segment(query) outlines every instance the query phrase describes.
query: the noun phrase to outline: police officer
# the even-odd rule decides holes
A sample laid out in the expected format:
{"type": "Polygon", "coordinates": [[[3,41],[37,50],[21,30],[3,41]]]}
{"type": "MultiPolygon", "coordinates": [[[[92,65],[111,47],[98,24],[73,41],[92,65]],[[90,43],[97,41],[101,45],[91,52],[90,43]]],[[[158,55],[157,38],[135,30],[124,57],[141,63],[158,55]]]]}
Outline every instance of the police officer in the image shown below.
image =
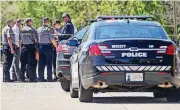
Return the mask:
{"type": "Polygon", "coordinates": [[[39,55],[38,70],[39,82],[44,82],[46,81],[44,77],[44,70],[46,65],[47,67],[47,80],[48,82],[52,82],[53,81],[52,78],[52,60],[53,50],[52,43],[54,47],[57,48],[57,43],[54,36],[52,35],[54,34],[53,29],[49,27],[50,25],[50,19],[46,17],[44,18],[43,19],[43,26],[38,28],[38,32],[39,44],[39,55]]]}
{"type": "Polygon", "coordinates": [[[33,23],[33,20],[31,18],[27,18],[26,21],[26,25],[22,28],[21,35],[21,41],[23,46],[22,47],[20,59],[21,63],[21,81],[25,81],[25,70],[28,78],[29,78],[30,82],[35,82],[37,81],[36,72],[37,61],[35,57],[35,54],[36,50],[35,45],[37,45],[38,41],[37,31],[32,27],[33,23]]]}
{"type": "Polygon", "coordinates": [[[61,41],[61,37],[60,39],[61,36],[60,37],[61,32],[62,29],[61,22],[59,19],[56,19],[56,21],[55,19],[53,23],[54,33],[57,41],[60,42],[61,41]],[[57,35],[56,36],[56,34],[57,34],[57,35]]]}
{"type": "Polygon", "coordinates": [[[16,81],[20,81],[20,71],[19,66],[20,52],[21,47],[20,38],[20,29],[22,29],[23,25],[23,20],[22,19],[18,19],[16,22],[16,23],[13,28],[13,31],[15,35],[14,38],[15,36],[14,54],[12,66],[12,72],[13,80],[16,81]]]}
{"type": "MultiPolygon", "coordinates": [[[[57,43],[60,42],[60,35],[58,35],[59,34],[61,33],[61,21],[59,19],[54,20],[53,27],[54,29],[55,38],[57,43]],[[57,35],[56,34],[57,34],[57,35]]],[[[54,73],[54,79],[57,80],[57,77],[56,77],[56,56],[57,54],[56,54],[56,48],[53,48],[53,73],[54,73]]],[[[54,47],[54,46],[53,47],[54,47]]]]}
{"type": "Polygon", "coordinates": [[[6,82],[12,82],[14,81],[10,79],[10,73],[9,71],[12,63],[14,51],[14,46],[13,46],[15,41],[14,36],[14,34],[12,28],[14,25],[14,20],[11,19],[7,21],[7,26],[5,26],[2,30],[2,37],[3,47],[3,51],[5,58],[5,60],[3,66],[3,81],[6,82]]]}
{"type": "Polygon", "coordinates": [[[66,34],[62,36],[63,41],[64,40],[67,40],[69,38],[73,35],[75,30],[74,26],[71,21],[71,19],[69,15],[70,14],[65,13],[61,16],[63,17],[63,22],[64,20],[65,24],[62,28],[62,32],[61,30],[62,34],[66,34]]]}

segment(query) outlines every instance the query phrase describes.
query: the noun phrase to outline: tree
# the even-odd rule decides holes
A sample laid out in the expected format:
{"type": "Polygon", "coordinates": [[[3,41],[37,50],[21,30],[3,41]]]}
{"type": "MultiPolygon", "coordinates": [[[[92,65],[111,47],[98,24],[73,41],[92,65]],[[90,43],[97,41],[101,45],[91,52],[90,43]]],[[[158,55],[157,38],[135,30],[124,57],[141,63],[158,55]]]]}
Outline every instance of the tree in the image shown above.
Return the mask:
{"type": "Polygon", "coordinates": [[[12,2],[8,1],[4,2],[1,3],[1,25],[3,26],[5,25],[5,21],[9,18],[17,19],[18,18],[25,18],[30,17],[34,19],[34,25],[37,29],[42,24],[41,22],[42,18],[46,16],[53,20],[58,18],[61,19],[62,14],[65,12],[69,13],[72,19],[72,21],[76,26],[79,29],[86,25],[86,20],[93,19],[95,19],[97,15],[153,15],[157,21],[161,22],[162,24],[166,24],[166,20],[162,17],[158,15],[166,12],[166,8],[162,5],[160,1],[137,1],[133,0],[129,1],[116,1],[104,0],[102,1],[24,1],[12,2]]]}

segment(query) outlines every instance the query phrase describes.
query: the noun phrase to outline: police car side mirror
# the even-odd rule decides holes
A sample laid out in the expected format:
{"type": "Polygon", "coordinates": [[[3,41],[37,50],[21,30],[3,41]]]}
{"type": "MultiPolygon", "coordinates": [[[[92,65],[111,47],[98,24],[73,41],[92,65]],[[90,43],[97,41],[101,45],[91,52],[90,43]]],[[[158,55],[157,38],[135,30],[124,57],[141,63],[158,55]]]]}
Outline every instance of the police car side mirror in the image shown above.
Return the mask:
{"type": "Polygon", "coordinates": [[[67,44],[70,46],[78,46],[79,45],[78,40],[69,40],[67,44]]]}

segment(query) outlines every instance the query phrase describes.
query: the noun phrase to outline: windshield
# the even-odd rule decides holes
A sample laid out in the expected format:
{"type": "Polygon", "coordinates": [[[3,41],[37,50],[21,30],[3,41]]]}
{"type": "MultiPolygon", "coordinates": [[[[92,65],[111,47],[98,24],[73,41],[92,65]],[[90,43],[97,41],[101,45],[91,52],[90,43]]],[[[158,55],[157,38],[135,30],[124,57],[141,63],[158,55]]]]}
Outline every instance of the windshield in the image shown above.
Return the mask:
{"type": "Polygon", "coordinates": [[[133,26],[130,25],[126,26],[101,26],[97,28],[96,35],[96,39],[108,39],[125,38],[146,38],[163,39],[167,39],[166,33],[164,31],[161,27],[153,26],[143,26],[137,25],[139,26],[133,26]]]}

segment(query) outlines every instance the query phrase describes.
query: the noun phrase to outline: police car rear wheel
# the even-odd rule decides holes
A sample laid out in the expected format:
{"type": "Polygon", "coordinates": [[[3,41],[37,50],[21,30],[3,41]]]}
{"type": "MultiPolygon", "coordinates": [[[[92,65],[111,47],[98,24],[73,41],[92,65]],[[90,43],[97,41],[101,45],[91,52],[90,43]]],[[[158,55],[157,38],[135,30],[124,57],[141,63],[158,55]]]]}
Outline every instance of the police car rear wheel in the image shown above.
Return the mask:
{"type": "Polygon", "coordinates": [[[81,81],[78,82],[80,83],[79,86],[78,93],[79,97],[79,101],[82,102],[92,102],[93,91],[90,89],[86,89],[82,86],[81,81]]]}
{"type": "Polygon", "coordinates": [[[61,82],[61,86],[64,91],[69,92],[70,90],[70,81],[65,79],[62,79],[61,82]]]}
{"type": "Polygon", "coordinates": [[[167,102],[180,102],[180,88],[178,89],[176,89],[175,87],[169,90],[167,90],[166,95],[167,102]]]}

